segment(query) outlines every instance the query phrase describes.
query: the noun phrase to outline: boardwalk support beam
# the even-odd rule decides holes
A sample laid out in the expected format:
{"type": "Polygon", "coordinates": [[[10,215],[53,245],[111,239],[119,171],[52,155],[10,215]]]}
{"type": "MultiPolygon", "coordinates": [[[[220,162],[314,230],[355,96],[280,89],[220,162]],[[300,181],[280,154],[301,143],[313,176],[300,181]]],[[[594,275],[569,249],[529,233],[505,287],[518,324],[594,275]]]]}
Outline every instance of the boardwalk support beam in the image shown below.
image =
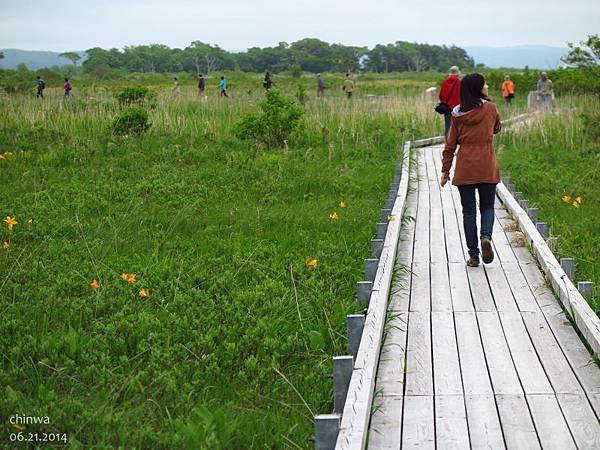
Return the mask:
{"type": "Polygon", "coordinates": [[[336,413],[341,414],[343,411],[350,381],[352,374],[354,362],[353,356],[346,355],[348,356],[343,356],[333,357],[333,373],[334,395],[334,409],[336,413]]]}
{"type": "Polygon", "coordinates": [[[589,299],[593,296],[594,287],[594,283],[590,281],[582,281],[577,283],[577,288],[584,298],[589,299]]]}
{"type": "Polygon", "coordinates": [[[368,307],[371,295],[373,288],[373,281],[359,281],[357,284],[357,292],[356,296],[357,306],[360,308],[368,307]]]}
{"type": "Polygon", "coordinates": [[[529,208],[525,211],[527,211],[529,217],[534,224],[538,222],[538,212],[539,212],[538,208],[529,208]]]}
{"type": "Polygon", "coordinates": [[[364,262],[364,280],[373,282],[375,279],[379,261],[378,259],[365,259],[364,262]]]}
{"type": "Polygon", "coordinates": [[[381,211],[381,218],[380,222],[387,222],[388,220],[388,216],[391,215],[392,209],[388,208],[383,208],[381,211]]]}
{"type": "Polygon", "coordinates": [[[384,239],[372,239],[371,242],[371,254],[373,258],[380,258],[383,249],[384,243],[384,239]]]}
{"type": "Polygon", "coordinates": [[[387,217],[385,222],[377,223],[376,226],[376,239],[384,239],[387,231],[388,225],[387,217]]]}
{"type": "Polygon", "coordinates": [[[315,450],[333,450],[335,447],[340,428],[341,418],[339,414],[323,414],[315,416],[315,450]]]}
{"type": "Polygon", "coordinates": [[[348,352],[356,359],[364,327],[365,321],[365,314],[352,314],[347,316],[347,324],[348,346],[348,352]]]}
{"type": "Polygon", "coordinates": [[[548,224],[545,222],[538,222],[536,225],[537,230],[544,239],[547,239],[549,235],[549,231],[548,224]]]}
{"type": "Polygon", "coordinates": [[[576,271],[575,258],[561,258],[560,261],[561,268],[562,268],[570,280],[574,280],[575,275],[576,271]]]}

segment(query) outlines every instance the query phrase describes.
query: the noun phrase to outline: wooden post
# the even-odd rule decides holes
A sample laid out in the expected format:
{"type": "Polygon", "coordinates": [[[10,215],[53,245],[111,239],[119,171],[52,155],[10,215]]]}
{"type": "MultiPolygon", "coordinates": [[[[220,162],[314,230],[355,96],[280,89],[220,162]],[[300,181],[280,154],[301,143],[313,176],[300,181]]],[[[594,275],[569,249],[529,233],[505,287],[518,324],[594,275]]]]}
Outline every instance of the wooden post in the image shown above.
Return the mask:
{"type": "Polygon", "coordinates": [[[368,307],[373,287],[373,281],[359,281],[357,284],[357,292],[356,296],[357,306],[360,308],[368,307]]]}
{"type": "Polygon", "coordinates": [[[354,358],[351,356],[339,356],[337,357],[333,357],[333,373],[334,395],[334,411],[341,415],[343,411],[350,381],[352,375],[354,358]]]}
{"type": "Polygon", "coordinates": [[[523,192],[519,191],[515,191],[513,194],[513,197],[518,201],[523,199],[523,192]]]}
{"type": "Polygon", "coordinates": [[[383,239],[372,239],[371,242],[371,254],[373,258],[379,258],[381,255],[383,249],[384,241],[383,239]]]}
{"type": "Polygon", "coordinates": [[[376,239],[384,239],[387,231],[388,225],[387,217],[385,222],[381,222],[376,224],[377,229],[376,234],[376,239]]]}
{"type": "Polygon", "coordinates": [[[537,222],[536,225],[536,227],[541,236],[545,239],[548,238],[549,234],[549,230],[548,225],[546,222],[537,222]]]}
{"type": "Polygon", "coordinates": [[[538,220],[538,212],[539,212],[538,208],[528,208],[527,212],[529,217],[534,224],[536,224],[538,220]]]}
{"type": "Polygon", "coordinates": [[[594,288],[594,283],[590,281],[582,281],[577,283],[577,287],[580,292],[584,298],[589,299],[593,296],[594,288]]]}
{"type": "Polygon", "coordinates": [[[365,322],[365,314],[352,314],[347,316],[347,323],[348,345],[348,352],[355,358],[356,358],[361,340],[365,322]]]}
{"type": "Polygon", "coordinates": [[[365,259],[364,262],[364,280],[373,282],[375,279],[379,261],[378,259],[365,259]]]}
{"type": "Polygon", "coordinates": [[[320,414],[315,417],[315,450],[334,450],[339,432],[341,420],[340,414],[320,414]]]}
{"type": "Polygon", "coordinates": [[[570,280],[574,280],[575,275],[576,271],[575,258],[561,258],[560,260],[560,264],[562,268],[570,280]]]}
{"type": "Polygon", "coordinates": [[[390,208],[383,208],[381,211],[381,217],[380,222],[388,222],[388,216],[391,215],[392,209],[390,208]]]}
{"type": "Polygon", "coordinates": [[[520,207],[525,211],[528,211],[529,204],[528,200],[524,199],[521,199],[519,202],[520,207]]]}

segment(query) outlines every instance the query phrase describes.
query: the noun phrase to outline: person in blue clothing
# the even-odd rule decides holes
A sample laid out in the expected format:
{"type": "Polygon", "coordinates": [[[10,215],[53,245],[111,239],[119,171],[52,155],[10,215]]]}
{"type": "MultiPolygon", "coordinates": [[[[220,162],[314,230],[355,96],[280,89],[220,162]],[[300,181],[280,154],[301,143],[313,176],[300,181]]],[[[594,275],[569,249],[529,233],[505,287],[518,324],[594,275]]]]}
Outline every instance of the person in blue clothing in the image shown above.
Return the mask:
{"type": "Polygon", "coordinates": [[[39,75],[38,75],[36,79],[37,89],[36,97],[41,98],[43,98],[43,92],[45,88],[45,84],[44,82],[39,75]]]}
{"type": "Polygon", "coordinates": [[[227,82],[224,76],[221,76],[219,85],[220,95],[226,97],[228,97],[226,90],[227,88],[227,82]]]}

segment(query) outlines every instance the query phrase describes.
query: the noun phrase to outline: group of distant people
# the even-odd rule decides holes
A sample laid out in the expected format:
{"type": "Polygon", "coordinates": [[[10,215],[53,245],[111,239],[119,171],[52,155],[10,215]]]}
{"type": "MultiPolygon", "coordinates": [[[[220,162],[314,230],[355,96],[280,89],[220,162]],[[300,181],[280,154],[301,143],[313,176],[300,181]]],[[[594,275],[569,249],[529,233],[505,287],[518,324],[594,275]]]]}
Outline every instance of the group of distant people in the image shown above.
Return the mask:
{"type": "MultiPolygon", "coordinates": [[[[36,78],[36,98],[44,98],[45,83],[43,79],[38,75],[36,78]]],[[[64,90],[64,97],[71,97],[72,86],[68,78],[64,78],[63,88],[64,90]]]]}
{"type": "MultiPolygon", "coordinates": [[[[451,66],[448,77],[443,81],[439,96],[440,102],[449,105],[449,111],[444,113],[445,121],[445,134],[447,135],[450,127],[452,110],[460,103],[460,94],[461,84],[460,71],[457,66],[451,66]]],[[[536,93],[537,99],[541,106],[546,109],[551,109],[553,97],[553,85],[546,72],[541,72],[540,77],[536,84],[536,93]]],[[[508,74],[506,75],[500,89],[504,100],[506,104],[510,104],[515,96],[515,85],[508,74]]]]}

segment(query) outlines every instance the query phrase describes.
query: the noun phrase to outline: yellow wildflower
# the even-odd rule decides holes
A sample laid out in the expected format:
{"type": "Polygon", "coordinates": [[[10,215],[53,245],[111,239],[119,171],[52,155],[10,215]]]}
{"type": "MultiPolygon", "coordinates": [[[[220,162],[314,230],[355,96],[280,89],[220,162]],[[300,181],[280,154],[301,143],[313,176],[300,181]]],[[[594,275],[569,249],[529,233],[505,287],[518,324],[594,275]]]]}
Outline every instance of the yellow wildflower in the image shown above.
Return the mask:
{"type": "Polygon", "coordinates": [[[6,158],[2,155],[0,153],[0,160],[5,160],[6,158]]]}
{"type": "Polygon", "coordinates": [[[2,248],[4,249],[8,249],[10,246],[9,242],[5,240],[4,240],[2,244],[2,248]]]}
{"type": "Polygon", "coordinates": [[[128,281],[129,274],[125,273],[123,273],[120,275],[120,279],[124,281],[128,281]]]}
{"type": "Polygon", "coordinates": [[[32,223],[33,225],[33,219],[30,219],[26,222],[31,225],[32,223]]]}
{"type": "Polygon", "coordinates": [[[15,218],[15,217],[8,216],[2,220],[6,223],[9,230],[10,231],[12,231],[14,226],[14,225],[18,224],[18,223],[15,218]]]}
{"type": "Polygon", "coordinates": [[[132,273],[133,274],[128,274],[127,279],[128,282],[134,284],[138,281],[137,280],[136,274],[132,273]]]}
{"type": "Polygon", "coordinates": [[[341,208],[345,208],[347,207],[347,203],[343,201],[342,200],[339,204],[340,209],[341,208]]]}
{"type": "Polygon", "coordinates": [[[394,221],[395,220],[395,216],[393,215],[388,215],[388,222],[394,221]]]}
{"type": "Polygon", "coordinates": [[[147,289],[143,288],[139,290],[138,295],[139,297],[144,298],[149,296],[149,291],[147,289]]]}
{"type": "Polygon", "coordinates": [[[313,258],[310,258],[306,260],[306,266],[314,268],[317,267],[318,263],[318,260],[313,258]]]}
{"type": "Polygon", "coordinates": [[[12,152],[8,151],[7,151],[3,153],[3,156],[6,157],[10,156],[14,156],[14,154],[12,152]]]}
{"type": "Polygon", "coordinates": [[[570,202],[572,198],[571,197],[570,195],[563,195],[562,198],[563,201],[568,203],[569,202],[570,202]]]}
{"type": "Polygon", "coordinates": [[[577,201],[573,201],[572,205],[577,208],[581,207],[580,206],[580,205],[577,201]]]}
{"type": "Polygon", "coordinates": [[[329,219],[333,221],[338,220],[339,216],[338,216],[337,212],[332,212],[331,214],[330,212],[329,219]]]}
{"type": "Polygon", "coordinates": [[[99,281],[98,283],[97,279],[95,279],[90,283],[90,287],[95,290],[99,288],[100,286],[99,281]]]}
{"type": "Polygon", "coordinates": [[[581,205],[583,201],[582,197],[581,196],[577,196],[579,197],[576,197],[575,201],[581,205]]]}
{"type": "Polygon", "coordinates": [[[25,430],[26,428],[26,426],[24,425],[15,423],[14,425],[13,423],[13,427],[18,430],[21,431],[25,430]]]}

